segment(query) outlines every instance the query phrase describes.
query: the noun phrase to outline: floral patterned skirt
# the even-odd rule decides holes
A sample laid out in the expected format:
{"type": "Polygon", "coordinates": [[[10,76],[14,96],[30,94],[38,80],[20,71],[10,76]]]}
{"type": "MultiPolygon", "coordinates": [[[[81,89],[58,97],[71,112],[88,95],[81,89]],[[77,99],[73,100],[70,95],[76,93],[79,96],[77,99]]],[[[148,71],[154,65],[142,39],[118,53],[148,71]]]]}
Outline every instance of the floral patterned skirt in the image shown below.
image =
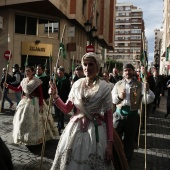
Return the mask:
{"type": "MultiPolygon", "coordinates": [[[[44,124],[46,116],[47,110],[47,106],[44,105],[43,113],[40,113],[39,110],[39,101],[36,97],[32,99],[27,98],[23,98],[19,103],[16,109],[16,112],[14,116],[13,123],[13,137],[14,143],[29,145],[36,145],[42,143],[43,139],[44,128],[44,124]]],[[[58,132],[57,127],[54,126],[54,122],[51,114],[49,114],[47,125],[46,140],[48,140],[56,138],[58,136],[58,132]]]]}
{"type": "Polygon", "coordinates": [[[107,142],[106,129],[104,125],[98,126],[99,137],[99,141],[100,142],[96,143],[95,129],[94,124],[90,122],[87,132],[83,132],[81,131],[80,122],[78,121],[76,122],[70,121],[63,132],[59,141],[55,156],[51,170],[114,170],[114,168],[112,162],[110,164],[106,164],[105,160],[104,159],[105,150],[107,145],[107,142]]]}

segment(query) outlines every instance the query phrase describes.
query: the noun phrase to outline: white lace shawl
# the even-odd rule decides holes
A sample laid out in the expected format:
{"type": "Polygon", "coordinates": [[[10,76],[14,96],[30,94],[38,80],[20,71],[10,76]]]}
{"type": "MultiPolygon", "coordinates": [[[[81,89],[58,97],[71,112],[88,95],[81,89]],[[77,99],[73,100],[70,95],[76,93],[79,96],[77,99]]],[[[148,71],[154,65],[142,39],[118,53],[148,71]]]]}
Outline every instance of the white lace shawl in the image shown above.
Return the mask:
{"type": "Polygon", "coordinates": [[[85,78],[80,78],[82,79],[77,80],[73,85],[69,95],[69,99],[81,112],[82,113],[87,115],[89,119],[92,119],[92,116],[90,116],[94,113],[101,113],[101,111],[106,111],[112,109],[112,100],[110,88],[107,82],[103,80],[98,80],[98,83],[91,89],[89,89],[85,88],[85,78]],[[90,99],[86,102],[84,102],[83,98],[84,96],[88,96],[89,98],[90,99]]]}
{"type": "Polygon", "coordinates": [[[24,78],[21,82],[21,86],[23,91],[24,91],[24,93],[28,95],[32,93],[38,86],[42,84],[42,81],[39,79],[35,77],[33,77],[33,79],[29,81],[28,82],[28,78],[24,78]]]}

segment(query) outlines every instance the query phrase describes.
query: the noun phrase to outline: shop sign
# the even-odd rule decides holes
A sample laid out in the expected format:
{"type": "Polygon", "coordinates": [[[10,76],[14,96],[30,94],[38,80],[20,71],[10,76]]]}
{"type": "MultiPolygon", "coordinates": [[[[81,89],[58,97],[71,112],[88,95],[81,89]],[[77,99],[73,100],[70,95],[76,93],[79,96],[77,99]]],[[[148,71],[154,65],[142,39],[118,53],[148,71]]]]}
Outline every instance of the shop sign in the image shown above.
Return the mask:
{"type": "Polygon", "coordinates": [[[39,43],[41,44],[37,44],[30,42],[22,42],[22,55],[26,55],[41,56],[50,56],[51,53],[52,55],[52,45],[50,44],[43,44],[39,43]]]}

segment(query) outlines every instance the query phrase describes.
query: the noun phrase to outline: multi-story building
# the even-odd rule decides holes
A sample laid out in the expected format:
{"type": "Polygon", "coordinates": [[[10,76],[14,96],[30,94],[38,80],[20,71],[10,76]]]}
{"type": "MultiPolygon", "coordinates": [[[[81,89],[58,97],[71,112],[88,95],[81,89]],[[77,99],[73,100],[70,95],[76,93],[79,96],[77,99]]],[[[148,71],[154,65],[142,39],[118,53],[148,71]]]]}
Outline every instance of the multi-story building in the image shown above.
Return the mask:
{"type": "Polygon", "coordinates": [[[155,29],[154,31],[155,35],[155,39],[154,52],[154,63],[153,63],[156,68],[157,68],[161,75],[162,74],[165,72],[165,67],[163,66],[165,63],[165,57],[163,57],[161,58],[162,41],[162,31],[159,29],[155,29]],[[160,62],[161,61],[163,62],[160,62]]]}
{"type": "Polygon", "coordinates": [[[53,0],[23,0],[25,1],[17,0],[0,0],[0,54],[1,58],[0,67],[1,68],[6,66],[6,61],[4,57],[4,51],[6,57],[12,54],[9,67],[12,71],[12,65],[17,63],[21,66],[24,66],[27,57],[29,65],[45,64],[49,57],[52,56],[53,66],[58,62],[58,65],[64,65],[66,72],[70,72],[72,65],[80,64],[81,58],[86,52],[86,46],[89,45],[89,38],[94,48],[94,52],[101,56],[101,61],[103,61],[102,50],[106,48],[110,48],[113,49],[114,45],[114,29],[113,29],[115,14],[115,0],[109,0],[106,2],[103,0],[53,0]],[[66,59],[59,57],[59,47],[61,42],[63,43],[65,48],[67,48],[66,59]],[[91,23],[90,31],[97,31],[96,37],[92,39],[92,32],[88,33],[85,30],[85,24],[87,20],[91,23]]]}
{"type": "Polygon", "coordinates": [[[164,0],[164,5],[163,10],[164,14],[163,15],[163,24],[162,33],[163,31],[162,40],[162,44],[161,57],[160,65],[166,69],[165,74],[170,74],[170,56],[169,58],[170,54],[170,1],[168,0],[164,0]]]}
{"type": "Polygon", "coordinates": [[[136,68],[140,63],[140,56],[142,53],[143,49],[147,51],[147,41],[146,40],[144,29],[143,13],[142,10],[131,4],[133,3],[128,2],[126,3],[117,3],[116,6],[116,13],[115,34],[115,46],[114,51],[108,50],[106,55],[111,59],[119,61],[125,63],[130,62],[134,62],[135,65],[136,63],[136,68]],[[146,46],[146,47],[144,47],[142,46],[146,46]]]}

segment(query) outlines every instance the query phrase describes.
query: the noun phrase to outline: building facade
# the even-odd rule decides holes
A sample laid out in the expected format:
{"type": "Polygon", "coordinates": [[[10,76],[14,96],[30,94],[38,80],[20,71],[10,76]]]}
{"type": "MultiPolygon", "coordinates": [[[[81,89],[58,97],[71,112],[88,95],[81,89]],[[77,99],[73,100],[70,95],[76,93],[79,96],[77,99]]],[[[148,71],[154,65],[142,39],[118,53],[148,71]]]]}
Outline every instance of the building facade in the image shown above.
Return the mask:
{"type": "Polygon", "coordinates": [[[158,29],[155,29],[154,32],[155,38],[154,42],[155,40],[154,51],[154,59],[153,66],[157,68],[160,74],[165,74],[167,71],[165,66],[164,68],[165,64],[165,57],[161,57],[162,49],[162,34],[163,36],[162,30],[158,29]]]}
{"type": "Polygon", "coordinates": [[[170,54],[170,4],[169,0],[164,0],[163,13],[164,11],[163,15],[163,19],[162,36],[162,42],[160,56],[161,57],[160,60],[160,66],[164,68],[165,68],[163,74],[169,75],[170,73],[170,56],[169,58],[170,54]]]}
{"type": "Polygon", "coordinates": [[[26,0],[22,1],[18,0],[5,0],[0,2],[0,55],[2,59],[0,63],[0,68],[5,67],[6,65],[6,60],[4,57],[4,53],[9,52],[12,54],[9,67],[10,72],[12,69],[12,65],[17,63],[23,68],[28,58],[28,65],[36,66],[38,64],[44,64],[47,62],[50,68],[50,64],[48,63],[50,55],[52,58],[52,69],[54,65],[62,65],[68,73],[71,71],[73,65],[80,64],[81,58],[86,52],[86,48],[89,43],[89,39],[92,39],[91,45],[94,47],[94,51],[101,57],[102,62],[104,57],[101,52],[105,49],[113,49],[114,45],[114,29],[113,29],[115,14],[115,0],[109,0],[106,2],[103,0],[56,0],[58,1],[50,0],[26,0]],[[97,28],[96,36],[93,39],[91,32],[87,34],[84,24],[88,20],[91,24],[91,28],[97,28]],[[59,56],[59,49],[66,51],[65,55],[59,56]]]}
{"type": "Polygon", "coordinates": [[[142,10],[131,4],[133,3],[128,2],[126,3],[117,3],[116,6],[116,13],[115,34],[115,40],[114,51],[111,50],[107,50],[107,54],[106,54],[108,58],[119,61],[124,63],[124,64],[128,62],[133,62],[136,68],[140,65],[140,56],[142,53],[143,49],[147,50],[147,41],[145,36],[144,27],[143,14],[142,10]]]}

